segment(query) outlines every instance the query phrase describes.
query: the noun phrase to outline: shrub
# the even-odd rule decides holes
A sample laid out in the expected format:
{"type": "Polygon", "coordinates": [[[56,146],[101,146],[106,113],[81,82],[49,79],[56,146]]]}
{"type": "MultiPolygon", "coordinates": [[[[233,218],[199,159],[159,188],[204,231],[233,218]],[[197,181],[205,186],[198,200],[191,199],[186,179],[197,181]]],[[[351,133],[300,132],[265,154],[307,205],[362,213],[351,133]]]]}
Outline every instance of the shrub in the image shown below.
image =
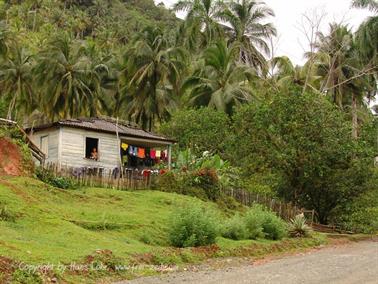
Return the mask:
{"type": "Polygon", "coordinates": [[[76,186],[73,180],[69,178],[63,177],[59,177],[55,176],[52,172],[46,169],[40,168],[39,167],[36,171],[36,175],[38,179],[55,187],[63,189],[72,189],[76,187],[76,186]]]}
{"type": "Polygon", "coordinates": [[[306,219],[305,218],[303,215],[298,215],[294,218],[292,219],[289,225],[289,233],[291,237],[305,237],[310,235],[311,229],[306,223],[306,219]]]}
{"type": "Polygon", "coordinates": [[[263,227],[263,231],[265,235],[266,238],[274,240],[279,240],[283,238],[287,235],[287,224],[280,218],[273,213],[271,212],[267,212],[266,210],[265,220],[264,218],[263,227]]]}
{"type": "Polygon", "coordinates": [[[219,226],[213,213],[195,205],[196,206],[186,207],[181,209],[173,215],[172,220],[171,227],[169,231],[169,238],[172,245],[176,247],[191,247],[208,245],[215,243],[215,240],[219,233],[219,226]]]}
{"type": "Polygon", "coordinates": [[[237,240],[247,239],[248,237],[248,233],[245,221],[243,217],[238,214],[236,214],[226,222],[223,228],[222,232],[222,236],[230,239],[237,240]]]}
{"type": "Polygon", "coordinates": [[[229,212],[231,213],[237,210],[240,211],[241,211],[244,209],[243,205],[234,198],[230,196],[224,195],[226,194],[221,194],[219,198],[216,201],[217,204],[219,208],[223,211],[229,212]]]}
{"type": "Polygon", "coordinates": [[[244,218],[245,225],[247,230],[247,235],[249,239],[253,239],[262,238],[264,237],[263,228],[263,223],[264,217],[263,219],[262,211],[260,206],[254,206],[247,212],[244,218]]]}
{"type": "Polygon", "coordinates": [[[273,213],[265,209],[259,205],[255,205],[248,211],[245,217],[246,226],[249,233],[249,238],[254,239],[261,237],[263,237],[274,240],[279,240],[286,236],[287,231],[286,224],[284,221],[273,213]]]}
{"type": "Polygon", "coordinates": [[[209,199],[214,201],[218,199],[220,195],[220,191],[219,180],[215,169],[204,168],[194,173],[194,179],[193,181],[195,186],[202,188],[206,193],[206,194],[209,199]]]}
{"type": "Polygon", "coordinates": [[[153,188],[161,191],[170,192],[178,192],[179,187],[179,183],[176,176],[175,175],[172,171],[169,171],[159,176],[155,179],[153,179],[154,183],[152,185],[153,188]]]}

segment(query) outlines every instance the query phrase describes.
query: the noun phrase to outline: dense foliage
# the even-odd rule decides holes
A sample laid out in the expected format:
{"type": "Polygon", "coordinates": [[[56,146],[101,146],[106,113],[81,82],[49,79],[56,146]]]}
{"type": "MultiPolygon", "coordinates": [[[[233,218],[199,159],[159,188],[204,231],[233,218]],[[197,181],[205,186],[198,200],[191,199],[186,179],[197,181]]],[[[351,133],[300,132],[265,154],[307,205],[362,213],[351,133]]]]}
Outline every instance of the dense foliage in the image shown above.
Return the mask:
{"type": "Polygon", "coordinates": [[[307,208],[315,208],[322,222],[326,222],[330,212],[339,204],[352,199],[367,189],[367,183],[371,174],[372,158],[375,145],[370,145],[362,141],[356,141],[350,138],[351,132],[351,125],[340,111],[323,97],[312,93],[301,94],[294,89],[291,94],[277,94],[271,103],[262,103],[258,105],[249,105],[239,110],[235,118],[235,140],[233,150],[235,163],[245,168],[247,172],[257,172],[266,168],[274,169],[274,173],[281,177],[282,182],[278,188],[279,194],[287,200],[297,202],[307,208]]]}
{"type": "Polygon", "coordinates": [[[331,23],[327,32],[317,33],[311,45],[311,52],[306,53],[308,60],[303,66],[295,66],[286,56],[274,57],[271,53],[273,38],[278,32],[271,22],[274,12],[266,4],[253,0],[222,1],[208,0],[179,0],[174,6],[173,10],[187,12],[186,20],[179,20],[161,4],[156,6],[152,0],[96,0],[74,1],[46,0],[36,1],[0,1],[0,116],[34,125],[62,118],[109,115],[136,122],[145,129],[159,131],[175,138],[179,141],[176,151],[176,170],[185,172],[185,175],[174,173],[166,179],[177,192],[188,193],[219,201],[221,187],[239,187],[281,198],[308,209],[315,209],[320,222],[336,221],[338,216],[345,223],[368,219],[369,214],[375,214],[375,209],[360,212],[355,208],[368,196],[376,197],[374,186],[376,177],[372,174],[373,160],[377,153],[377,124],[368,105],[377,94],[377,7],[374,1],[352,1],[355,7],[368,8],[375,14],[364,22],[354,34],[346,25],[331,23]],[[218,169],[215,165],[196,163],[204,151],[221,156],[227,166],[218,169]],[[196,159],[188,154],[177,154],[189,148],[196,159]]]}
{"type": "Polygon", "coordinates": [[[231,135],[231,123],[229,117],[223,112],[219,112],[210,108],[201,108],[197,110],[193,109],[189,109],[177,112],[175,112],[170,120],[161,127],[161,132],[178,140],[178,146],[182,151],[189,148],[197,154],[201,154],[205,151],[209,151],[210,150],[217,153],[224,153],[227,142],[227,138],[231,135]]]}

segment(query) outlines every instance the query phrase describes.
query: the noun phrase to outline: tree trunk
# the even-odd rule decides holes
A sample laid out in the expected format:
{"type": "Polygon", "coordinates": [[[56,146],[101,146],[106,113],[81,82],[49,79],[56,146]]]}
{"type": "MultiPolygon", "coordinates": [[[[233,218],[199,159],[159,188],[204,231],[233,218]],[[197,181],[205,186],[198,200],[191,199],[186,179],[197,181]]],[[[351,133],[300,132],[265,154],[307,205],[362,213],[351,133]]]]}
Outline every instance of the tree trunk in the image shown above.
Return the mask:
{"type": "Polygon", "coordinates": [[[357,107],[357,99],[355,94],[353,92],[352,97],[352,137],[353,139],[357,139],[358,137],[358,124],[357,107]]]}

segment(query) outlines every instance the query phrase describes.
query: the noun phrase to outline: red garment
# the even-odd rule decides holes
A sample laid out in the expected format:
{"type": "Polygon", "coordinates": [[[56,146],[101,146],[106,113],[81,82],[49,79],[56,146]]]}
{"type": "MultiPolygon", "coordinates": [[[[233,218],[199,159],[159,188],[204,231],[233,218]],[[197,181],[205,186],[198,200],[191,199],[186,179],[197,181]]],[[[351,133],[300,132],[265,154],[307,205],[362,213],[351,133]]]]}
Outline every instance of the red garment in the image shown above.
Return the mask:
{"type": "Polygon", "coordinates": [[[150,157],[151,159],[155,159],[156,157],[156,150],[155,149],[151,149],[150,152],[150,157]]]}

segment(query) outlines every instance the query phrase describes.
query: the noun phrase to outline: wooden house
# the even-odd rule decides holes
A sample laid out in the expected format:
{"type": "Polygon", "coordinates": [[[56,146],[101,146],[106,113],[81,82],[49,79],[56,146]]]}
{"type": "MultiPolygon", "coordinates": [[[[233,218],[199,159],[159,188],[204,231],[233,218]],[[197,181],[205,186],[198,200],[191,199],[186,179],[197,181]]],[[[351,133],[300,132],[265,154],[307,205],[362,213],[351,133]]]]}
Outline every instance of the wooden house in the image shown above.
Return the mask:
{"type": "Polygon", "coordinates": [[[171,139],[146,131],[126,123],[112,119],[94,118],[83,118],[79,119],[69,119],[25,129],[30,138],[42,151],[46,156],[46,164],[55,164],[59,168],[96,168],[110,170],[124,166],[130,166],[130,160],[134,160],[134,155],[137,162],[131,167],[147,167],[143,162],[143,157],[137,157],[143,149],[144,159],[152,159],[149,156],[149,151],[153,151],[165,153],[165,161],[170,169],[171,163],[171,146],[175,141],[171,139]],[[130,158],[128,162],[126,158],[130,158]]]}

